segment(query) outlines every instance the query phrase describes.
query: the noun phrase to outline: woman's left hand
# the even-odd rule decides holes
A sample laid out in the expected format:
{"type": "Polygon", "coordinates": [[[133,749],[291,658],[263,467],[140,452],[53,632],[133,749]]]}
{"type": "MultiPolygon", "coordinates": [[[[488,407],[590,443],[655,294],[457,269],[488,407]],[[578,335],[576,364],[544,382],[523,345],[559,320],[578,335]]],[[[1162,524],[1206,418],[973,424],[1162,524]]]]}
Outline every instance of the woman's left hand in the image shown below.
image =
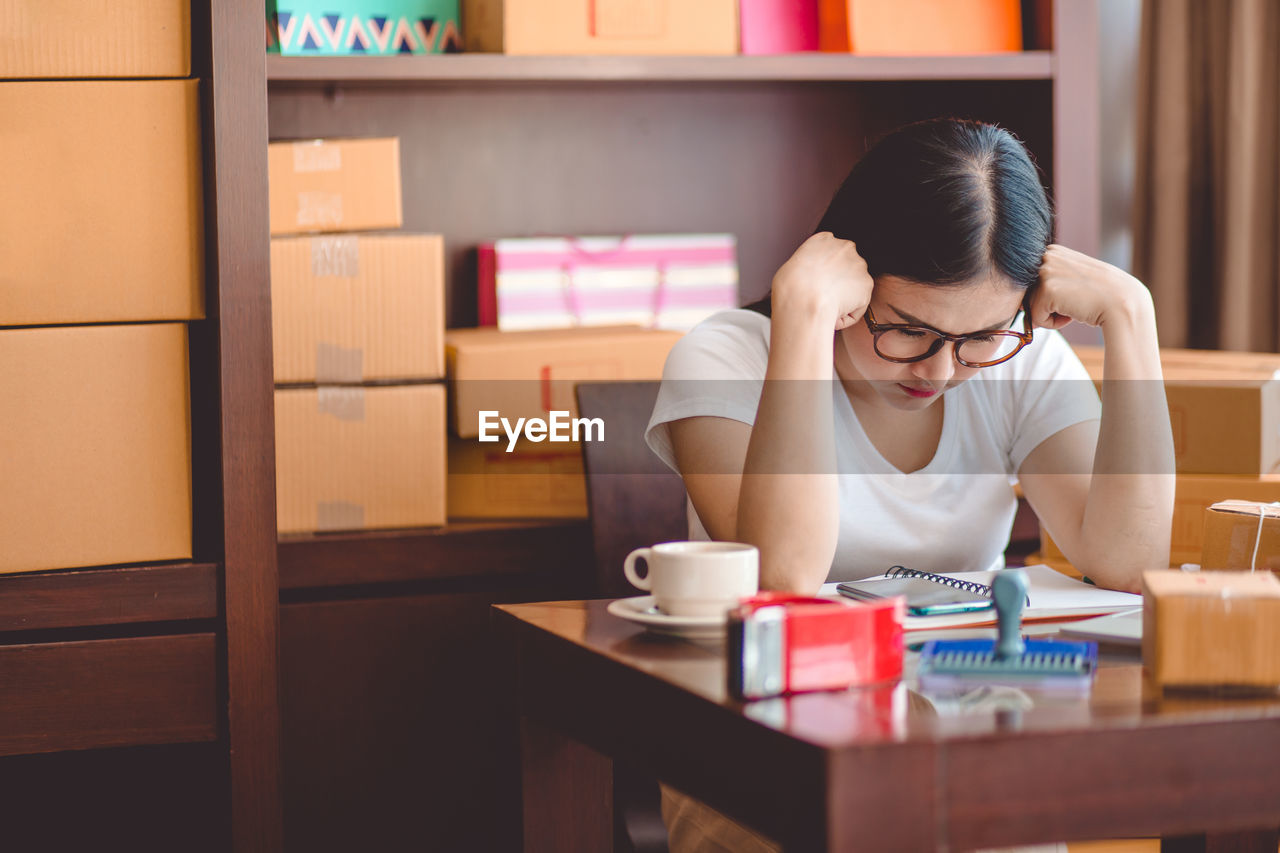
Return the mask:
{"type": "Polygon", "coordinates": [[[1141,306],[1151,304],[1150,293],[1140,281],[1115,266],[1063,246],[1054,244],[1047,247],[1041,267],[1039,281],[1031,290],[1028,305],[1033,325],[1058,330],[1074,320],[1095,327],[1102,327],[1108,318],[1120,312],[1130,315],[1141,306]]]}

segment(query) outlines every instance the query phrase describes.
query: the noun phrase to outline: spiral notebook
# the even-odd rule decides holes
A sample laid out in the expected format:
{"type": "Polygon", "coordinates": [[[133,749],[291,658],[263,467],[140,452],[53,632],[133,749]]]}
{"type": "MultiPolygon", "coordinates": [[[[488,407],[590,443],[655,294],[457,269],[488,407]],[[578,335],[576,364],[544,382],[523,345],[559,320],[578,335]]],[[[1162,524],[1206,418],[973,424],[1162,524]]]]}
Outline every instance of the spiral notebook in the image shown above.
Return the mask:
{"type": "Polygon", "coordinates": [[[990,586],[976,581],[894,565],[883,577],[869,580],[840,583],[836,588],[841,594],[854,599],[872,601],[897,596],[906,597],[907,614],[914,616],[930,616],[986,610],[993,606],[990,586]]]}
{"type": "MultiPolygon", "coordinates": [[[[1106,589],[1081,582],[1044,565],[1024,566],[1029,582],[1028,603],[1023,612],[1023,622],[1071,620],[1142,606],[1142,596],[1106,589]]],[[[977,611],[944,613],[930,616],[908,615],[904,623],[907,630],[995,625],[995,608],[985,608],[977,611]]],[[[925,579],[924,583],[955,597],[958,583],[972,583],[988,589],[996,571],[983,572],[939,573],[919,572],[913,579],[919,579],[929,575],[946,580],[943,584],[925,579]]],[[[900,579],[885,575],[853,582],[857,587],[882,596],[894,594],[887,585],[900,579]]],[[[829,583],[822,586],[822,595],[849,597],[838,588],[843,584],[829,583]]],[[[980,596],[982,591],[964,590],[980,596]]]]}

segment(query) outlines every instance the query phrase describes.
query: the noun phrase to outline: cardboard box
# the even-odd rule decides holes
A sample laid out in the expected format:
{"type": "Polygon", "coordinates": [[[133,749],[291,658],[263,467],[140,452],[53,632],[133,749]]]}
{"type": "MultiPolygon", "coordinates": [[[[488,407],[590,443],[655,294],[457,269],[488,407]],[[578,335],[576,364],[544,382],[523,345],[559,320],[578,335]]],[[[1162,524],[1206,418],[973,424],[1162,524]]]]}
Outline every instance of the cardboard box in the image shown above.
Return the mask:
{"type": "MultiPolygon", "coordinates": [[[[1176,479],[1175,500],[1171,534],[1170,564],[1176,566],[1186,563],[1200,563],[1205,537],[1205,511],[1211,505],[1223,500],[1238,499],[1266,502],[1280,500],[1280,473],[1255,477],[1233,476],[1186,475],[1179,474],[1176,479]]],[[[1041,530],[1041,555],[1045,562],[1052,564],[1069,564],[1065,556],[1042,525],[1041,530]]]]}
{"type": "Polygon", "coordinates": [[[629,326],[505,332],[490,328],[448,330],[445,337],[446,361],[452,406],[451,425],[455,434],[468,439],[479,436],[479,412],[495,410],[514,424],[517,418],[546,418],[551,411],[567,411],[572,418],[578,413],[573,389],[579,381],[660,380],[667,355],[681,334],[629,326]]]}
{"type": "Polygon", "coordinates": [[[820,38],[822,50],[873,55],[945,55],[1020,51],[1022,46],[1021,0],[819,0],[820,38]]]}
{"type": "Polygon", "coordinates": [[[1280,581],[1270,572],[1209,572],[1149,571],[1143,577],[1144,611],[1143,640],[1143,665],[1158,686],[1228,686],[1271,687],[1280,684],[1280,581]]]}
{"type": "Polygon", "coordinates": [[[322,386],[318,388],[279,389],[275,391],[277,523],[279,533],[443,525],[445,521],[445,393],[442,384],[368,387],[322,386]]]}
{"type": "MultiPolygon", "coordinates": [[[[1180,473],[1257,475],[1272,472],[1280,463],[1280,355],[1168,349],[1160,351],[1174,444],[1176,469],[1180,473]]],[[[1076,347],[1076,352],[1096,383],[1101,384],[1103,367],[1101,347],[1076,347]]]]}
{"type": "Polygon", "coordinates": [[[190,73],[190,3],[186,0],[112,0],[108,3],[86,3],[81,0],[0,0],[0,78],[84,78],[187,77],[190,73]]]}
{"type": "Polygon", "coordinates": [[[0,330],[0,487],[0,573],[191,558],[192,552],[189,378],[186,327],[180,323],[0,330]]]}
{"type": "Polygon", "coordinates": [[[287,56],[348,55],[408,55],[459,52],[462,47],[459,25],[459,0],[267,0],[268,32],[267,51],[287,56]]]}
{"type": "Polygon", "coordinates": [[[1280,505],[1254,501],[1228,500],[1215,503],[1204,510],[1203,545],[1199,562],[1202,570],[1250,571],[1255,569],[1266,569],[1280,574],[1280,505]]]}
{"type": "Polygon", "coordinates": [[[505,437],[500,443],[482,443],[475,439],[464,439],[450,436],[449,443],[447,501],[449,518],[518,519],[547,518],[587,518],[589,514],[581,446],[578,442],[561,443],[533,442],[522,438],[509,453],[505,437]]]}
{"type": "Polygon", "coordinates": [[[359,235],[349,234],[271,239],[271,261],[273,344],[276,382],[333,384],[443,378],[444,292],[443,239],[440,235],[359,235]]]}
{"type": "Polygon", "coordinates": [[[636,54],[645,55],[732,55],[738,52],[738,0],[702,0],[680,4],[667,0],[464,0],[463,34],[467,50],[532,55],[636,54]]]}
{"type": "Polygon", "coordinates": [[[199,319],[203,316],[203,232],[198,80],[150,80],[144,81],[0,82],[0,188],[0,326],[199,319]]]}
{"type": "Polygon", "coordinates": [[[402,226],[399,140],[395,138],[323,139],[271,142],[268,150],[270,230],[272,236],[324,232],[396,229],[402,226]]]}

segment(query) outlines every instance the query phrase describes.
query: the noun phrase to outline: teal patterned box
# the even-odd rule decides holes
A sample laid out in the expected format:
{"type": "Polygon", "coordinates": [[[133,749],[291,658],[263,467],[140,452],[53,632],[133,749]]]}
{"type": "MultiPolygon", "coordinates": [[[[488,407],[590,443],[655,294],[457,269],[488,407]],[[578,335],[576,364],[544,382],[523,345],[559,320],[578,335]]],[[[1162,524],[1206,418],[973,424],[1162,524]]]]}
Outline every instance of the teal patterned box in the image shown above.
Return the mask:
{"type": "Polygon", "coordinates": [[[287,56],[400,55],[460,52],[462,45],[459,29],[459,0],[267,0],[267,51],[287,56]]]}

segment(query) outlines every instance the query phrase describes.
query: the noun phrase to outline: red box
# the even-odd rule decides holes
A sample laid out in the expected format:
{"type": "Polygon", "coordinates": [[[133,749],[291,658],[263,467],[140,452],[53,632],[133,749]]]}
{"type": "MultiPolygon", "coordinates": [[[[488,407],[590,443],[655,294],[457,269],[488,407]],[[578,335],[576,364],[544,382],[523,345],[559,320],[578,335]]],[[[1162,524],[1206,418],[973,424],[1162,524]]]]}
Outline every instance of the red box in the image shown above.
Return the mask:
{"type": "Polygon", "coordinates": [[[903,668],[903,624],[906,601],[900,597],[878,602],[859,603],[778,593],[763,593],[746,600],[729,614],[729,689],[737,698],[748,699],[877,683],[901,677],[903,668]]]}

